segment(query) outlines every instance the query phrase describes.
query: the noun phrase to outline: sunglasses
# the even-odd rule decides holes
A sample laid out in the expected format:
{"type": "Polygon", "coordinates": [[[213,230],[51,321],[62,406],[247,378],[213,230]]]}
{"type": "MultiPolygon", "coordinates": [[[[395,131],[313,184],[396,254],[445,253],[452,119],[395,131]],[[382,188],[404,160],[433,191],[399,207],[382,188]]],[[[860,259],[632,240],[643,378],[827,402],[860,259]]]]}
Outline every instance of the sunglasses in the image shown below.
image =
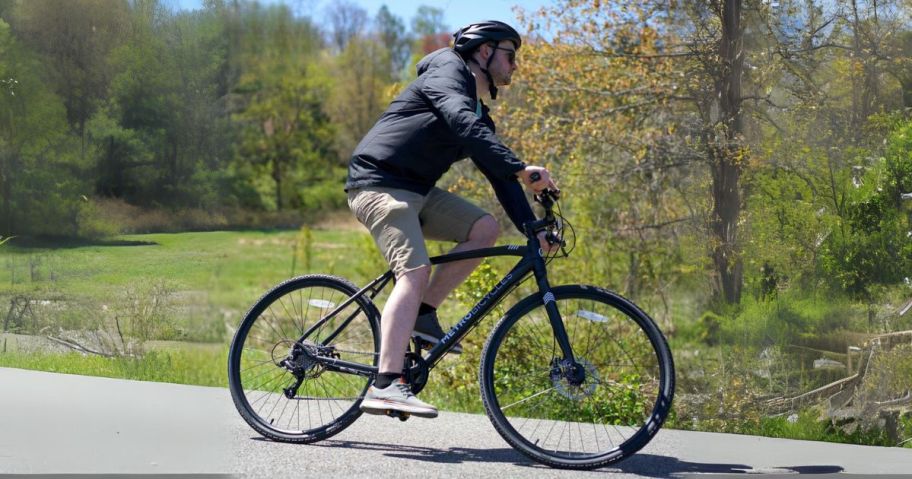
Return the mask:
{"type": "Polygon", "coordinates": [[[495,50],[502,50],[508,52],[507,55],[508,60],[511,65],[515,65],[516,63],[516,51],[512,49],[498,47],[494,46],[495,47],[491,47],[495,50]]]}

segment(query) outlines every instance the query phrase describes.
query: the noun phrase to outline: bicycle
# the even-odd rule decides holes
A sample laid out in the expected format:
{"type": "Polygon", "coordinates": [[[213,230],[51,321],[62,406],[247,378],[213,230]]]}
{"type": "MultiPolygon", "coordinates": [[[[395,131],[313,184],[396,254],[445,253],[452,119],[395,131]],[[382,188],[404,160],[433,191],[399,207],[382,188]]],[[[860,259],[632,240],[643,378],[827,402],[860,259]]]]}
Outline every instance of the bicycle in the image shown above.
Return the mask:
{"type": "MultiPolygon", "coordinates": [[[[445,354],[527,277],[534,277],[539,291],[514,304],[490,333],[483,350],[479,377],[484,408],[498,433],[514,448],[533,460],[554,467],[590,470],[626,459],[646,445],[658,431],[670,411],[674,390],[674,365],[666,340],[651,318],[630,301],[613,292],[595,286],[577,285],[550,286],[545,265],[553,258],[542,254],[536,235],[542,230],[568,256],[564,234],[566,220],[554,210],[559,192],[546,191],[535,197],[545,210],[543,218],[523,225],[527,244],[501,246],[432,257],[432,264],[496,256],[519,256],[519,262],[433,347],[414,337],[406,354],[405,373],[417,395],[426,384],[430,372],[445,354]]],[[[310,443],[326,439],[342,431],[360,416],[359,404],[377,372],[380,313],[372,301],[394,277],[389,270],[360,289],[346,279],[327,275],[307,275],[288,280],[271,289],[250,309],[234,336],[229,355],[229,382],[233,401],[245,422],[268,439],[285,442],[310,443]]],[[[387,412],[404,421],[409,415],[387,412]]]]}

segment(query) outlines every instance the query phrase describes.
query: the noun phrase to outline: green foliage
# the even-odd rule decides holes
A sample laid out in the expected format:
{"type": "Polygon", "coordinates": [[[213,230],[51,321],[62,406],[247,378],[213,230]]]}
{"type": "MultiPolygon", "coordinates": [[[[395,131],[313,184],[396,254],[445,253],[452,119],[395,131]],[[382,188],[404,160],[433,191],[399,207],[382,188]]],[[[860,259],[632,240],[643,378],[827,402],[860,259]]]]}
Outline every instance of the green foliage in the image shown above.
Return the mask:
{"type": "MultiPolygon", "coordinates": [[[[243,126],[237,161],[253,165],[253,171],[272,179],[271,191],[276,209],[281,210],[288,206],[300,208],[299,197],[292,193],[307,188],[326,178],[325,172],[332,164],[332,151],[333,129],[322,109],[322,101],[328,94],[329,78],[319,74],[320,67],[303,59],[289,64],[286,58],[272,59],[267,57],[248,74],[242,77],[240,87],[249,94],[249,101],[245,108],[233,117],[243,126]],[[285,63],[284,68],[277,68],[277,60],[285,63]]],[[[330,170],[337,175],[339,170],[330,170]]]]}
{"type": "Polygon", "coordinates": [[[0,108],[0,234],[8,235],[13,232],[34,232],[48,234],[74,234],[76,229],[75,218],[79,195],[84,192],[86,185],[81,179],[84,166],[76,155],[78,142],[67,130],[65,109],[59,97],[49,90],[44,80],[47,73],[39,58],[20,44],[11,33],[8,24],[0,20],[0,108]]]}
{"type": "MultiPolygon", "coordinates": [[[[379,113],[394,63],[384,44],[358,37],[352,44],[361,46],[359,55],[326,56],[320,30],[308,17],[296,17],[286,5],[261,6],[253,2],[210,2],[195,12],[174,11],[158,0],[126,3],[116,0],[74,0],[61,7],[50,1],[4,3],[4,22],[0,31],[3,107],[0,164],[0,214],[3,233],[82,235],[95,238],[116,233],[119,227],[104,223],[104,214],[81,198],[115,199],[145,209],[240,209],[269,216],[268,210],[297,210],[300,218],[315,218],[325,211],[344,208],[344,171],[340,164],[357,139],[379,113]],[[348,99],[350,81],[334,81],[349,76],[356,83],[370,77],[370,107],[329,115],[331,98],[348,99]],[[365,77],[356,71],[367,60],[378,74],[365,77]],[[341,120],[360,118],[357,129],[341,120]]],[[[401,64],[405,34],[400,20],[385,11],[382,34],[393,36],[401,64]]]]}
{"type": "Polygon", "coordinates": [[[820,411],[813,409],[807,409],[791,416],[766,417],[761,419],[754,433],[762,436],[800,440],[807,440],[878,446],[897,446],[895,442],[891,441],[884,431],[879,429],[857,429],[849,434],[829,421],[821,419],[820,411]]]}
{"type": "Polygon", "coordinates": [[[879,351],[872,356],[871,363],[861,394],[868,401],[876,401],[881,402],[893,400],[903,397],[910,392],[910,378],[912,378],[912,345],[904,344],[895,347],[888,351],[879,351]]]}
{"type": "Polygon", "coordinates": [[[725,318],[711,311],[707,311],[702,315],[698,321],[700,331],[698,339],[705,344],[712,346],[719,343],[721,330],[722,326],[725,321],[725,318]]]}
{"type": "Polygon", "coordinates": [[[764,347],[770,345],[782,346],[795,343],[805,336],[821,336],[835,331],[860,327],[866,319],[866,314],[862,308],[848,300],[837,297],[817,296],[808,296],[801,292],[795,292],[770,301],[758,300],[744,300],[743,309],[730,319],[719,319],[721,327],[718,332],[721,344],[737,344],[747,347],[764,347]]]}
{"type": "Polygon", "coordinates": [[[494,269],[490,261],[486,259],[475,269],[469,277],[454,294],[454,299],[458,300],[464,308],[471,308],[485,296],[490,291],[494,288],[501,279],[502,275],[498,274],[494,269]]]}
{"type": "Polygon", "coordinates": [[[108,237],[112,237],[126,232],[121,224],[106,217],[102,209],[98,203],[86,201],[80,205],[77,215],[78,230],[76,232],[79,237],[91,239],[100,239],[108,237]]]}
{"type": "Polygon", "coordinates": [[[900,195],[912,191],[912,123],[907,123],[896,130],[888,137],[885,156],[875,162],[861,178],[859,186],[848,192],[842,227],[832,233],[823,250],[823,268],[835,284],[858,297],[871,298],[873,286],[900,283],[912,268],[912,238],[909,233],[911,226],[908,205],[903,205],[900,195]]]}

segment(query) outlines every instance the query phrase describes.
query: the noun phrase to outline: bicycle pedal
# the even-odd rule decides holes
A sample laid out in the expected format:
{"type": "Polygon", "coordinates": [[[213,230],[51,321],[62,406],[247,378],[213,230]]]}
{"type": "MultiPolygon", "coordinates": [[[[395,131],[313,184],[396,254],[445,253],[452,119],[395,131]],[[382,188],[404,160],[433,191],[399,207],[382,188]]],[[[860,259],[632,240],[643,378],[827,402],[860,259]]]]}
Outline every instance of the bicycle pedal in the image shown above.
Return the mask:
{"type": "Polygon", "coordinates": [[[412,338],[415,342],[420,350],[429,350],[433,348],[434,344],[424,339],[417,336],[413,336],[412,338]]]}
{"type": "Polygon", "coordinates": [[[406,412],[391,410],[385,410],[385,414],[390,417],[397,418],[403,422],[408,420],[411,416],[411,414],[406,412]]]}

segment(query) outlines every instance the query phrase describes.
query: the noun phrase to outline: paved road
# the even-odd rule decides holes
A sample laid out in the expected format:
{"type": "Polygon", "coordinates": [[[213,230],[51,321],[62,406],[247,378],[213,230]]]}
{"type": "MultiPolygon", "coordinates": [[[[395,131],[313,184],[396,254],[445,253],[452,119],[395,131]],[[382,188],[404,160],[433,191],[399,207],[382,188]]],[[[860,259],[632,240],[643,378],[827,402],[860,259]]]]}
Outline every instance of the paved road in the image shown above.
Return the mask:
{"type": "Polygon", "coordinates": [[[746,473],[791,474],[900,474],[912,472],[912,449],[868,447],[682,431],[663,430],[641,453],[613,468],[584,472],[555,470],[537,465],[512,450],[497,434],[484,416],[444,412],[435,420],[413,419],[404,423],[384,417],[364,416],[346,431],[317,445],[290,445],[264,441],[239,418],[225,389],[106,379],[0,368],[0,474],[57,473],[229,474],[250,477],[366,477],[378,478],[493,477],[683,477],[693,474],[733,474],[746,473]]]}

